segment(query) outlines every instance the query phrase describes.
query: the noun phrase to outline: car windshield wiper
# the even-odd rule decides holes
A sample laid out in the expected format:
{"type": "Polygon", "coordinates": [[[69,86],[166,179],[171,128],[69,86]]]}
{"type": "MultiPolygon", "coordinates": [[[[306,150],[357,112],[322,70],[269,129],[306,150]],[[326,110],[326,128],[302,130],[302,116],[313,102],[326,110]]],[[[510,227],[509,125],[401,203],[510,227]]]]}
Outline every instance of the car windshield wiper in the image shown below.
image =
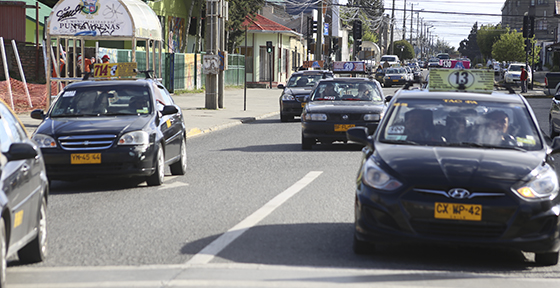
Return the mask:
{"type": "Polygon", "coordinates": [[[384,143],[399,144],[403,144],[418,145],[422,145],[419,143],[414,141],[408,140],[394,140],[384,139],[379,141],[384,143]]]}
{"type": "Polygon", "coordinates": [[[467,147],[486,148],[499,149],[516,150],[524,152],[528,150],[515,146],[508,146],[494,145],[483,143],[468,142],[464,142],[456,143],[458,142],[455,142],[451,143],[447,143],[447,146],[463,147],[467,147]]]}
{"type": "Polygon", "coordinates": [[[134,115],[138,115],[136,114],[127,113],[121,112],[114,112],[110,113],[106,113],[101,115],[108,116],[120,116],[124,115],[127,116],[134,115]]]}

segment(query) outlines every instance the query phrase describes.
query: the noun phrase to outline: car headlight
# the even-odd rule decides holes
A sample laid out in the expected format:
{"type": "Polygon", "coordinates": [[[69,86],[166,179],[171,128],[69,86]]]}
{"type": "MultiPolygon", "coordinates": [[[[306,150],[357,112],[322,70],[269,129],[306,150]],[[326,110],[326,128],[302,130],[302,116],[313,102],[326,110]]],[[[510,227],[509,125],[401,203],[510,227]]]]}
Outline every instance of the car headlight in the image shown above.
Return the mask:
{"type": "Polygon", "coordinates": [[[536,168],[519,182],[512,187],[512,190],[523,199],[528,200],[537,200],[552,199],[558,195],[559,185],[556,173],[550,165],[546,164],[536,168]]]}
{"type": "Polygon", "coordinates": [[[295,100],[295,98],[292,94],[286,93],[282,95],[282,100],[285,101],[291,101],[295,100]]]}
{"type": "Polygon", "coordinates": [[[327,115],[325,114],[313,113],[309,113],[307,114],[303,114],[303,116],[304,120],[309,121],[326,121],[327,119],[327,115]]]}
{"type": "Polygon", "coordinates": [[[379,121],[381,119],[381,115],[379,114],[365,114],[363,118],[365,122],[366,121],[379,121]]]}
{"type": "Polygon", "coordinates": [[[54,138],[48,135],[42,134],[34,134],[32,137],[33,140],[38,144],[40,148],[56,148],[57,146],[56,142],[54,138]]]}
{"type": "Polygon", "coordinates": [[[141,131],[134,131],[125,134],[120,137],[118,141],[118,145],[148,145],[149,143],[149,136],[147,132],[141,131]]]}
{"type": "Polygon", "coordinates": [[[384,76],[383,79],[386,80],[391,78],[388,76],[384,76]]]}
{"type": "Polygon", "coordinates": [[[375,189],[391,191],[395,190],[402,186],[402,183],[395,179],[384,171],[370,158],[366,162],[364,171],[362,176],[362,180],[364,184],[375,189]]]}

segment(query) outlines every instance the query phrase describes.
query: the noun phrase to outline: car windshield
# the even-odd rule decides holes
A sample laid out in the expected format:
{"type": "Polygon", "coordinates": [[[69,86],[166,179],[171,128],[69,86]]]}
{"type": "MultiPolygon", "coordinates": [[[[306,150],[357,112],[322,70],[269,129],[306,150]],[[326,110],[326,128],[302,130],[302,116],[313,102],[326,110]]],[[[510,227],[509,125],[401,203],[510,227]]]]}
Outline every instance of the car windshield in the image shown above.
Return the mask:
{"type": "Polygon", "coordinates": [[[321,79],[322,79],[322,75],[316,74],[318,75],[308,75],[303,74],[299,75],[293,75],[289,80],[287,84],[287,87],[293,88],[298,87],[310,87],[314,86],[317,81],[321,79]]]}
{"type": "Polygon", "coordinates": [[[381,62],[385,61],[392,62],[396,62],[396,60],[397,62],[396,57],[384,56],[386,57],[382,57],[380,60],[381,62]]]}
{"type": "Polygon", "coordinates": [[[373,82],[359,81],[348,81],[344,82],[330,81],[328,82],[322,82],[315,88],[310,97],[311,101],[366,101],[381,102],[383,101],[381,93],[373,82]]]}
{"type": "Polygon", "coordinates": [[[400,73],[398,68],[389,68],[391,69],[386,69],[385,73],[388,74],[398,74],[400,73]]]}
{"type": "Polygon", "coordinates": [[[542,149],[542,144],[537,129],[525,106],[518,104],[474,101],[453,99],[402,99],[393,104],[382,127],[379,127],[378,139],[382,142],[410,145],[445,146],[462,147],[482,147],[487,148],[510,149],[537,150],[542,149]]]}
{"type": "Polygon", "coordinates": [[[510,65],[509,69],[507,70],[510,71],[518,71],[518,72],[522,70],[520,69],[524,66],[522,65],[510,65]]]}
{"type": "Polygon", "coordinates": [[[147,88],[139,87],[126,87],[118,88],[107,86],[99,87],[77,88],[76,89],[70,88],[62,92],[58,99],[53,105],[50,115],[52,117],[69,117],[92,116],[105,116],[126,115],[149,114],[152,112],[151,97],[147,88]]]}

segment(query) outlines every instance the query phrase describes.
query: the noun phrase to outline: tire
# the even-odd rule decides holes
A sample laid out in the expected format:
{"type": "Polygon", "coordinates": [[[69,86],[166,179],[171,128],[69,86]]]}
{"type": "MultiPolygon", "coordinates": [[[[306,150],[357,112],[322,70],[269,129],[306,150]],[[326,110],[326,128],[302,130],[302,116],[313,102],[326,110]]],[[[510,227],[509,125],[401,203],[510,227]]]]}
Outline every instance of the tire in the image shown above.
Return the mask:
{"type": "Polygon", "coordinates": [[[353,247],[353,252],[358,255],[364,255],[373,254],[375,251],[375,245],[368,242],[363,241],[359,240],[354,234],[352,249],[353,247]]]}
{"type": "Polygon", "coordinates": [[[559,134],[559,133],[554,130],[554,127],[552,122],[552,118],[549,118],[549,134],[551,138],[553,138],[560,135],[559,134]]]}
{"type": "Polygon", "coordinates": [[[154,174],[148,177],[147,178],[146,183],[147,181],[148,186],[158,186],[162,184],[164,180],[165,159],[163,150],[161,146],[159,146],[158,150],[155,157],[155,169],[154,174]]]}
{"type": "Polygon", "coordinates": [[[28,244],[18,251],[18,255],[20,262],[27,263],[34,263],[43,261],[46,257],[47,253],[47,203],[45,198],[43,197],[40,209],[39,223],[37,228],[38,232],[36,237],[28,244]]]}
{"type": "Polygon", "coordinates": [[[313,139],[304,137],[302,133],[302,150],[310,150],[312,149],[312,145],[315,144],[315,140],[313,139]]]}
{"type": "Polygon", "coordinates": [[[6,280],[7,258],[7,252],[6,233],[4,219],[2,219],[4,218],[0,219],[0,250],[1,248],[0,255],[0,288],[2,288],[6,287],[6,280]]]}
{"type": "Polygon", "coordinates": [[[280,117],[281,122],[288,122],[293,120],[294,118],[294,117],[289,115],[285,115],[282,113],[281,112],[280,117]]]}
{"type": "Polygon", "coordinates": [[[559,252],[552,252],[550,253],[535,253],[535,262],[540,265],[547,266],[552,266],[557,264],[559,259],[559,252]]]}
{"type": "Polygon", "coordinates": [[[180,160],[170,165],[170,170],[172,175],[184,175],[186,174],[187,166],[187,160],[186,141],[184,137],[183,137],[180,148],[180,160]]]}

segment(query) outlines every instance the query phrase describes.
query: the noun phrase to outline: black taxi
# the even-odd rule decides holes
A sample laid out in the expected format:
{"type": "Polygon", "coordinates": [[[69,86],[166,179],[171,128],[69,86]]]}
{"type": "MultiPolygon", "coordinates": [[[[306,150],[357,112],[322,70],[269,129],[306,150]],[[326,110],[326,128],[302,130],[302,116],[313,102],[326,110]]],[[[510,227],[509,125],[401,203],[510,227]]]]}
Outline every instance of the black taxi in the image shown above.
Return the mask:
{"type": "Polygon", "coordinates": [[[182,112],[163,85],[153,78],[139,79],[92,81],[85,81],[73,83],[65,87],[59,94],[56,100],[47,112],[39,109],[31,112],[31,117],[43,120],[33,135],[33,139],[39,144],[43,153],[49,180],[72,180],[93,177],[144,177],[148,185],[160,185],[164,180],[165,166],[169,164],[172,175],[184,175],[187,168],[186,131],[182,112]]]}
{"type": "Polygon", "coordinates": [[[523,96],[492,91],[493,79],[492,71],[448,70],[444,72],[434,69],[430,73],[431,89],[401,90],[391,100],[386,114],[374,135],[369,137],[367,128],[353,128],[347,131],[349,139],[366,145],[357,178],[355,194],[355,226],[353,248],[355,253],[371,253],[376,243],[414,241],[436,242],[449,244],[504,247],[535,253],[535,261],[542,265],[557,265],[560,247],[560,202],[557,164],[553,156],[560,152],[560,137],[547,141],[540,129],[533,111],[523,96]],[[477,86],[476,80],[482,80],[489,89],[464,89],[477,86]],[[448,82],[450,90],[442,89],[443,82],[448,82]]]}
{"type": "Polygon", "coordinates": [[[372,134],[385,113],[386,105],[382,89],[378,81],[361,77],[339,77],[331,79],[324,79],[318,82],[308,99],[302,114],[302,150],[310,150],[318,141],[322,144],[330,144],[336,141],[347,143],[346,131],[350,128],[360,126],[367,127],[372,134]]]}
{"type": "Polygon", "coordinates": [[[305,104],[305,97],[309,96],[315,85],[319,80],[324,79],[333,78],[334,76],[333,72],[328,70],[304,70],[295,72],[292,74],[286,84],[278,84],[278,88],[283,90],[279,100],[280,108],[280,118],[283,123],[294,119],[294,116],[300,116],[302,112],[302,108],[305,104]]]}

